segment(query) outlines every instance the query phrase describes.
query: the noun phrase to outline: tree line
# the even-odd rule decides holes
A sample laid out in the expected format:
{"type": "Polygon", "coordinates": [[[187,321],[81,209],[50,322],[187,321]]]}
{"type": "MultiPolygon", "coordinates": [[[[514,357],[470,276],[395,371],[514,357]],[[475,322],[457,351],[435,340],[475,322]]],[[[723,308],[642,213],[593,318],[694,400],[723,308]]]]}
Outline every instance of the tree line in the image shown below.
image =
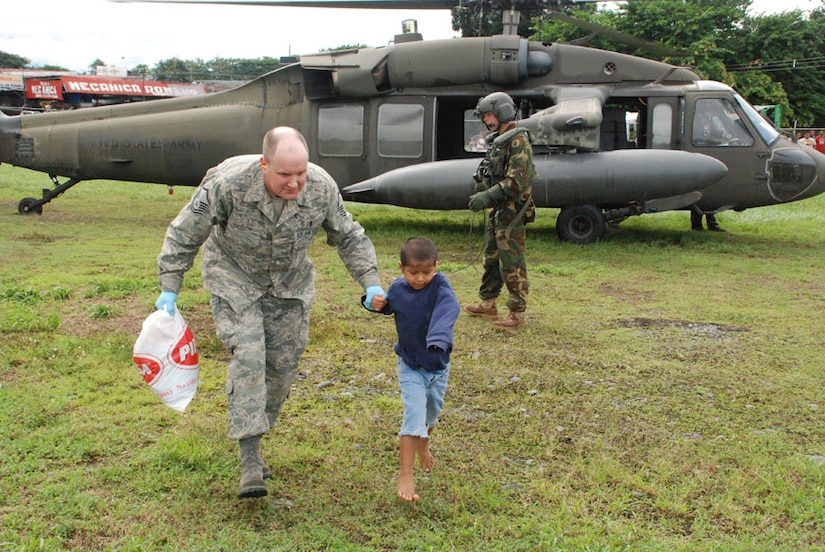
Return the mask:
{"type": "MultiPolygon", "coordinates": [[[[130,76],[165,82],[193,83],[214,80],[225,80],[240,81],[249,80],[274,69],[283,64],[288,59],[282,58],[264,57],[253,59],[229,58],[217,58],[206,61],[201,59],[189,60],[174,57],[160,61],[152,67],[142,64],[127,69],[130,76]]],[[[35,67],[30,65],[30,59],[0,51],[0,67],[9,68],[25,68],[49,71],[67,71],[65,67],[49,65],[35,67]]],[[[105,61],[98,58],[91,62],[88,68],[88,74],[95,74],[96,67],[108,65],[105,61]]]]}

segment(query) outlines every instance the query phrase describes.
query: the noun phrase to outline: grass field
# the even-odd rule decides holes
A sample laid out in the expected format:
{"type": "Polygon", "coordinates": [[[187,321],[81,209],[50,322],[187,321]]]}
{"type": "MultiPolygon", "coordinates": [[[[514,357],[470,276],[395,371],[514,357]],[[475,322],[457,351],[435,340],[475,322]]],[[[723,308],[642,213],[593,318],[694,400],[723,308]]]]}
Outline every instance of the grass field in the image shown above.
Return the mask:
{"type": "MultiPolygon", "coordinates": [[[[511,333],[494,333],[484,321],[460,316],[445,412],[431,444],[438,463],[431,474],[417,473],[419,503],[401,503],[394,494],[401,406],[394,371],[392,320],[367,313],[357,302],[361,292],[321,236],[310,251],[317,270],[318,297],[312,309],[310,344],[278,426],[261,443],[274,474],[265,499],[240,501],[234,497],[239,475],[236,444],[226,438],[225,352],[216,338],[198,267],[189,273],[178,303],[197,337],[201,361],[201,387],[184,415],[164,406],[144,383],[131,358],[132,346],[158,295],[155,259],[167,224],[187,201],[192,190],[129,183],[83,182],[33,216],[18,216],[16,202],[50,184],[45,176],[2,165],[0,175],[0,551],[193,551],[620,551],[788,551],[825,549],[825,381],[822,339],[825,320],[825,198],[719,216],[728,233],[690,232],[687,213],[665,213],[626,220],[600,243],[580,247],[557,242],[554,229],[556,210],[542,210],[527,232],[531,290],[527,329],[511,333]]],[[[430,212],[350,203],[349,208],[374,240],[385,285],[397,276],[397,251],[406,236],[427,235],[440,247],[442,265],[462,303],[475,301],[480,278],[481,222],[468,212],[430,212]]]]}

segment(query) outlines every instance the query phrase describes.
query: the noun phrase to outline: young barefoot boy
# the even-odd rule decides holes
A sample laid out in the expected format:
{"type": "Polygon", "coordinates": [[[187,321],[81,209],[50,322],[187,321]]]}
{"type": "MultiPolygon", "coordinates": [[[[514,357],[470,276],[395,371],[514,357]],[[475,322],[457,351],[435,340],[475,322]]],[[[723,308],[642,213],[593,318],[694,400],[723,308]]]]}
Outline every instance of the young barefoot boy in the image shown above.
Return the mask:
{"type": "Polygon", "coordinates": [[[414,237],[405,241],[400,252],[400,266],[403,277],[396,279],[388,289],[386,297],[376,296],[371,303],[372,310],[394,315],[398,339],[394,349],[397,356],[397,369],[403,405],[403,420],[400,433],[400,469],[397,485],[398,496],[403,500],[412,501],[418,500],[413,473],[416,454],[422,467],[429,473],[436,461],[429,450],[429,437],[441,413],[449,375],[454,326],[460,311],[458,300],[446,276],[436,271],[437,249],[431,240],[421,237],[414,237]]]}

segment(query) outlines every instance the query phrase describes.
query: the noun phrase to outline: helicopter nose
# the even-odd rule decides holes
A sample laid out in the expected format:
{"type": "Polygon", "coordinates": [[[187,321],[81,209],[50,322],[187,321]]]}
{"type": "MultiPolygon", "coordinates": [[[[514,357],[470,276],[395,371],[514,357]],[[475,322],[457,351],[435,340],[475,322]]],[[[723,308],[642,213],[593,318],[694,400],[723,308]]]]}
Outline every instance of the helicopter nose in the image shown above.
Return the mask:
{"type": "Polygon", "coordinates": [[[814,192],[810,195],[816,195],[825,192],[825,154],[818,151],[814,150],[810,155],[816,164],[816,180],[812,187],[814,192]]]}
{"type": "Polygon", "coordinates": [[[796,147],[798,148],[781,148],[774,150],[772,155],[767,164],[768,182],[768,187],[773,197],[780,202],[784,202],[803,199],[815,196],[825,191],[825,155],[813,149],[796,147]]]}

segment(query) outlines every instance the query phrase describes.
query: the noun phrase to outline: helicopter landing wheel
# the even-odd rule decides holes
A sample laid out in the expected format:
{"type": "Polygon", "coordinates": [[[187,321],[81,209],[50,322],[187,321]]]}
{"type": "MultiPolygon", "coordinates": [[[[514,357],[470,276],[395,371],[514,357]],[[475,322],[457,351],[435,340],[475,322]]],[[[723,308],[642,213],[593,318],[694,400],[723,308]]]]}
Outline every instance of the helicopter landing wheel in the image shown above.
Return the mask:
{"type": "Polygon", "coordinates": [[[577,205],[563,208],[557,218],[556,226],[557,234],[562,241],[577,244],[586,244],[598,241],[605,234],[606,223],[602,209],[592,205],[577,205]]]}
{"type": "Polygon", "coordinates": [[[22,215],[37,214],[39,215],[42,214],[42,203],[37,199],[32,197],[28,197],[21,200],[18,205],[18,213],[22,215]]]}

